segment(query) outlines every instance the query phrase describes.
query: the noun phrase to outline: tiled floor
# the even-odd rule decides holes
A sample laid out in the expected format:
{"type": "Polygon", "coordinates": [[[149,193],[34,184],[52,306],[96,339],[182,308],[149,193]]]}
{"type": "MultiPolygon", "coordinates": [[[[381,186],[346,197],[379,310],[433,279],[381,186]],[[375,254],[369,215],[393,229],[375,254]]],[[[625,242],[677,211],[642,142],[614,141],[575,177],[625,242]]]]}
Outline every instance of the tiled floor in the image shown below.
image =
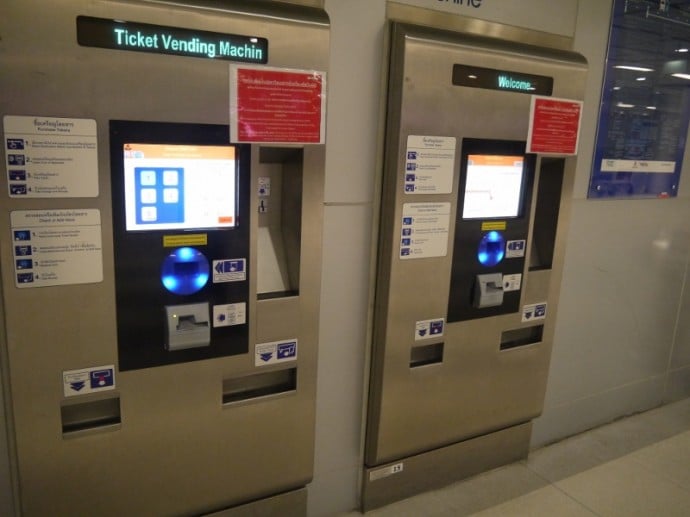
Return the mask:
{"type": "MultiPolygon", "coordinates": [[[[367,517],[452,517],[473,515],[484,517],[507,516],[554,516],[651,517],[690,516],[690,399],[678,402],[618,421],[532,452],[527,460],[492,471],[442,489],[416,496],[367,513],[367,517]]],[[[355,512],[346,515],[352,517],[361,515],[355,512]]]]}

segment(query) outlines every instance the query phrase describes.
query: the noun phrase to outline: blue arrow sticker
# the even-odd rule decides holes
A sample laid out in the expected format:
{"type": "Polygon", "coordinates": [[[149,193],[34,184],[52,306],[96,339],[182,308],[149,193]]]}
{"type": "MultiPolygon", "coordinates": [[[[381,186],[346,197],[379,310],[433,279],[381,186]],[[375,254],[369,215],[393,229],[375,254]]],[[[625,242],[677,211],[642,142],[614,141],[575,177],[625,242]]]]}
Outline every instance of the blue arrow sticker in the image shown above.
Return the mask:
{"type": "Polygon", "coordinates": [[[78,382],[74,382],[70,384],[70,388],[75,391],[80,391],[85,387],[86,383],[84,381],[80,381],[78,382]]]}

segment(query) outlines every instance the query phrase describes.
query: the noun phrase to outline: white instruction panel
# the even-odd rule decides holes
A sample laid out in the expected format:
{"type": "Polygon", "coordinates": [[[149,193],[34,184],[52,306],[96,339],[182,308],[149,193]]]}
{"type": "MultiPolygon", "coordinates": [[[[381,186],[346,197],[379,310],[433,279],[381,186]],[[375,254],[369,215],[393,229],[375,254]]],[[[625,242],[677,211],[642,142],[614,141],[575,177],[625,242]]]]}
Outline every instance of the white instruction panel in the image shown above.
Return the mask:
{"type": "Polygon", "coordinates": [[[451,206],[449,202],[442,203],[403,203],[402,226],[400,240],[400,259],[415,259],[446,256],[447,253],[451,206]]]}
{"type": "Polygon", "coordinates": [[[98,169],[96,121],[91,119],[79,119],[38,116],[12,116],[8,115],[3,117],[4,143],[6,154],[6,172],[9,196],[15,198],[77,197],[98,197],[98,169]]]}
{"type": "Polygon", "coordinates": [[[452,192],[456,147],[456,137],[423,136],[409,135],[407,141],[405,168],[405,194],[444,194],[452,192]]]}
{"type": "Polygon", "coordinates": [[[11,234],[16,287],[21,288],[41,287],[71,284],[96,283],[103,281],[103,270],[100,211],[96,209],[59,209],[57,210],[23,210],[10,212],[11,234]]]}

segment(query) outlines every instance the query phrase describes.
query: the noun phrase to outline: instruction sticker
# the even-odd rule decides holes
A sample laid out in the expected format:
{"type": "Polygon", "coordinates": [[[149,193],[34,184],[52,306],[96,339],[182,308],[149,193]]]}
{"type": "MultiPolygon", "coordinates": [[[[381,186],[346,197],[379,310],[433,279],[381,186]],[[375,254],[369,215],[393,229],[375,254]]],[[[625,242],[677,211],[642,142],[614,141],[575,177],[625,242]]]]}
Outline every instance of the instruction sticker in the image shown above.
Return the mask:
{"type": "Polygon", "coordinates": [[[214,260],[212,265],[213,271],[213,283],[220,283],[242,281],[246,280],[246,259],[242,258],[243,259],[236,259],[214,260]]]}
{"type": "Polygon", "coordinates": [[[258,185],[257,192],[260,197],[266,197],[270,196],[271,192],[271,177],[258,177],[258,185]]]}
{"type": "Polygon", "coordinates": [[[116,388],[115,379],[115,369],[114,365],[109,365],[77,370],[63,371],[63,393],[65,397],[88,394],[98,392],[112,390],[116,388]]]}
{"type": "Polygon", "coordinates": [[[63,209],[61,210],[23,210],[11,212],[11,235],[16,288],[42,287],[72,284],[97,283],[103,281],[103,269],[100,210],[96,209],[63,209]]]}
{"type": "Polygon", "coordinates": [[[415,325],[415,341],[418,341],[443,336],[445,318],[440,318],[438,319],[418,321],[415,325]]]}
{"type": "Polygon", "coordinates": [[[13,198],[90,197],[98,197],[98,166],[96,121],[91,119],[60,118],[41,116],[15,116],[7,115],[3,117],[4,136],[3,143],[6,153],[6,169],[9,196],[13,198]]]}
{"type": "Polygon", "coordinates": [[[526,244],[526,240],[511,240],[506,242],[506,251],[505,258],[521,258],[525,256],[526,244]]]}
{"type": "Polygon", "coordinates": [[[279,341],[255,345],[255,366],[264,366],[297,360],[297,352],[298,342],[296,338],[291,340],[279,341]]]}
{"type": "Polygon", "coordinates": [[[244,302],[231,304],[219,305],[213,305],[213,327],[215,328],[246,324],[246,303],[244,302]]]}
{"type": "Polygon", "coordinates": [[[208,234],[187,234],[185,235],[163,235],[163,247],[199,246],[204,246],[208,244],[208,234]]]}
{"type": "Polygon", "coordinates": [[[456,147],[456,137],[421,136],[408,135],[407,142],[404,178],[405,178],[404,194],[443,194],[452,192],[456,147]]]}
{"type": "Polygon", "coordinates": [[[403,207],[402,224],[400,240],[400,259],[415,259],[446,256],[447,252],[450,220],[451,203],[405,203],[403,207]]]}
{"type": "Polygon", "coordinates": [[[503,292],[519,291],[521,288],[521,282],[522,274],[513,274],[509,275],[503,275],[502,282],[503,280],[503,292]]]}
{"type": "Polygon", "coordinates": [[[523,306],[522,313],[522,322],[526,322],[536,320],[542,320],[546,318],[547,308],[547,302],[532,304],[523,306]]]}

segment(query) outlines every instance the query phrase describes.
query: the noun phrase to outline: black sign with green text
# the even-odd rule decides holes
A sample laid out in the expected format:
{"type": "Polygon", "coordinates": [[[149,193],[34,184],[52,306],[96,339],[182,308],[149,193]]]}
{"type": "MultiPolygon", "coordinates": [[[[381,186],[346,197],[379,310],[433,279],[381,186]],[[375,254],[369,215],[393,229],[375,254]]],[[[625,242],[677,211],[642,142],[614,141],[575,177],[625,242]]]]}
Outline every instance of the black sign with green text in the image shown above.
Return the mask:
{"type": "Polygon", "coordinates": [[[83,16],[77,16],[77,40],[79,45],[119,50],[153,53],[263,64],[268,63],[268,39],[259,37],[229,34],[125,21],[114,20],[83,16]]]}

